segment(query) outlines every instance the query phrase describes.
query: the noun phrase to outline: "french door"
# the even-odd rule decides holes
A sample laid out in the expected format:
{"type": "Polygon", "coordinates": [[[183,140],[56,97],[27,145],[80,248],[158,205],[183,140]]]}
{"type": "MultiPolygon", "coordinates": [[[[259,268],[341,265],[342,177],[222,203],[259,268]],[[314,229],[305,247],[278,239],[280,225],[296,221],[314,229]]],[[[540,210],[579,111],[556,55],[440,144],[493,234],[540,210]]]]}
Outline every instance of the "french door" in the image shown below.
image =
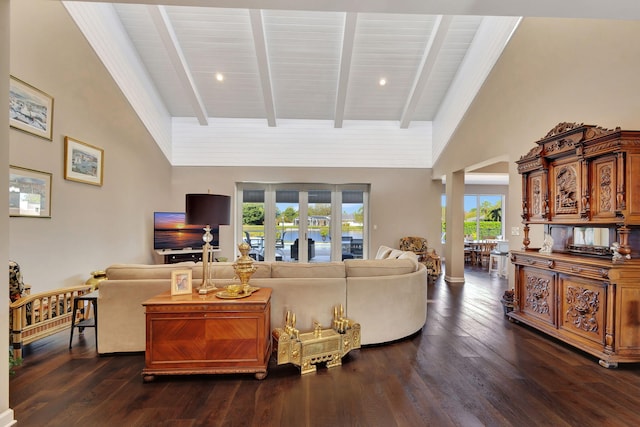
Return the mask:
{"type": "Polygon", "coordinates": [[[366,253],[366,203],[368,199],[368,187],[364,185],[352,186],[317,184],[269,184],[243,183],[238,185],[239,238],[248,242],[251,246],[250,255],[257,260],[271,260],[290,262],[326,262],[348,258],[363,258],[366,253]]]}

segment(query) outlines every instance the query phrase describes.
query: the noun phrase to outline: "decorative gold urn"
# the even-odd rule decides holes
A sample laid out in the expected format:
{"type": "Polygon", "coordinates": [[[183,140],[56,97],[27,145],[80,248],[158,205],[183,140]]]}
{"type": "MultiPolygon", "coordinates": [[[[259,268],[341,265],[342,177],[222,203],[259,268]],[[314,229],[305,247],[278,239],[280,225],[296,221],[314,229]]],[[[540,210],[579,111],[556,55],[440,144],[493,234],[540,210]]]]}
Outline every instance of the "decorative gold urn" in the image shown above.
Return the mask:
{"type": "Polygon", "coordinates": [[[240,281],[240,285],[231,285],[227,286],[227,291],[231,293],[241,293],[248,294],[252,292],[252,288],[249,284],[250,279],[256,270],[257,268],[253,265],[254,261],[248,254],[250,246],[247,242],[243,242],[237,246],[241,254],[233,265],[236,276],[240,281]]]}

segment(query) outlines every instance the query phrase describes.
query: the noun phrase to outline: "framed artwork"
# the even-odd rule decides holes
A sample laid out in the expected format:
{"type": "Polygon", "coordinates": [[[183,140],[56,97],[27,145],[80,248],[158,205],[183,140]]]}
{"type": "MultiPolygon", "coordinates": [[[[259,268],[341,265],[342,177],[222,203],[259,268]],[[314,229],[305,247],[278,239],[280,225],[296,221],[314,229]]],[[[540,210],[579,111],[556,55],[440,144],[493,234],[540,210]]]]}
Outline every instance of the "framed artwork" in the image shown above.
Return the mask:
{"type": "Polygon", "coordinates": [[[104,150],[100,148],[66,136],[65,138],[64,157],[64,179],[100,186],[103,184],[103,164],[104,150]]]}
{"type": "Polygon", "coordinates": [[[171,278],[171,295],[192,294],[192,270],[173,270],[171,278]]]}
{"type": "Polygon", "coordinates": [[[49,95],[42,91],[10,75],[9,108],[9,112],[10,126],[17,129],[27,132],[45,139],[52,140],[53,106],[54,99],[49,95]]]}
{"type": "Polygon", "coordinates": [[[30,217],[51,218],[51,194],[52,174],[50,173],[9,165],[9,215],[15,217],[30,217]]]}

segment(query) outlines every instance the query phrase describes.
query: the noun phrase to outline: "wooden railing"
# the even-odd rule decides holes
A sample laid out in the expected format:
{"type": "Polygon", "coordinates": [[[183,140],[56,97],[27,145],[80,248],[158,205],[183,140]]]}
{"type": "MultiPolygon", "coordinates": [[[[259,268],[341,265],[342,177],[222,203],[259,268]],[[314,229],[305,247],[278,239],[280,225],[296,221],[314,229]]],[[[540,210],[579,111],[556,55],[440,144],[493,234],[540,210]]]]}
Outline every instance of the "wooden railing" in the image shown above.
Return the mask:
{"type": "Polygon", "coordinates": [[[92,286],[82,285],[57,289],[24,296],[10,304],[11,328],[11,338],[14,357],[17,359],[22,358],[22,349],[25,345],[63,330],[70,328],[73,306],[73,302],[75,297],[92,291],[92,286]]]}

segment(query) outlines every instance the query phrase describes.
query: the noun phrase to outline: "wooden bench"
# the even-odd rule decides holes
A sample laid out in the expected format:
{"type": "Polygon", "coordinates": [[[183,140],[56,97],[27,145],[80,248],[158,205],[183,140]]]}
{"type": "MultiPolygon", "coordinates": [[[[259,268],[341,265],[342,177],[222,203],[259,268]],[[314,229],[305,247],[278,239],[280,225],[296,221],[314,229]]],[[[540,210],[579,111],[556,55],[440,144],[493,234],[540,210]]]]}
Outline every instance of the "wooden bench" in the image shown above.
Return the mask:
{"type": "Polygon", "coordinates": [[[24,345],[64,330],[69,330],[72,322],[73,302],[75,297],[92,291],[93,287],[89,284],[57,289],[24,296],[10,304],[11,327],[11,342],[13,350],[14,358],[18,359],[22,358],[22,350],[24,345]]]}

